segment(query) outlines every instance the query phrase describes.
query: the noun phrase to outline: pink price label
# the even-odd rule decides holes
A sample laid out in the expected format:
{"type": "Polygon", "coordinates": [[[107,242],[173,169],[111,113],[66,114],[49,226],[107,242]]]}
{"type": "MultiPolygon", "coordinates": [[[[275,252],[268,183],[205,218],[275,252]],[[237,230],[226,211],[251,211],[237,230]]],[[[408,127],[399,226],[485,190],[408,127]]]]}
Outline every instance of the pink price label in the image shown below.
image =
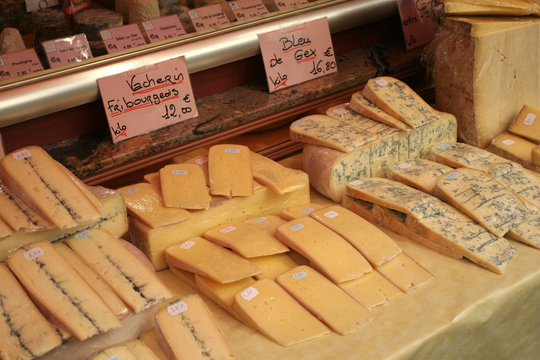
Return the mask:
{"type": "Polygon", "coordinates": [[[223,9],[220,4],[213,4],[197,8],[188,11],[188,14],[194,27],[196,31],[202,30],[209,29],[229,23],[227,16],[225,14],[223,9]]]}
{"type": "Polygon", "coordinates": [[[137,24],[130,24],[124,26],[102,30],[100,31],[100,35],[105,45],[106,49],[109,54],[123,50],[137,47],[147,44],[137,24]]]}
{"type": "Polygon", "coordinates": [[[337,67],[327,18],[321,18],[294,26],[273,31],[258,35],[261,50],[266,72],[268,85],[271,92],[326,75],[337,72],[337,67]]]}
{"type": "Polygon", "coordinates": [[[228,3],[236,19],[240,21],[249,18],[258,16],[269,13],[269,12],[261,0],[237,0],[233,1],[229,1],[228,3]]]}
{"type": "Polygon", "coordinates": [[[310,1],[307,0],[275,0],[275,3],[279,11],[280,10],[281,10],[299,6],[305,4],[306,4],[310,1]]]}
{"type": "Polygon", "coordinates": [[[172,15],[163,17],[143,22],[142,24],[145,31],[150,41],[151,42],[155,42],[173,38],[179,36],[186,34],[186,32],[179,19],[177,15],[172,15]]]}
{"type": "Polygon", "coordinates": [[[93,57],[85,33],[72,36],[48,41],[42,43],[48,61],[51,68],[53,68],[68,64],[81,62],[93,57]]]}
{"type": "Polygon", "coordinates": [[[0,55],[0,81],[1,81],[29,74],[43,70],[43,67],[34,49],[30,48],[25,50],[4,54],[0,55]]]}
{"type": "Polygon", "coordinates": [[[38,10],[59,5],[59,1],[57,0],[25,0],[26,10],[29,13],[38,10]]]}
{"type": "Polygon", "coordinates": [[[436,23],[432,9],[432,1],[428,0],[419,0],[415,1],[401,0],[397,0],[406,46],[408,50],[416,48],[428,43],[435,37],[435,24],[436,23]]]}
{"type": "Polygon", "coordinates": [[[98,84],[106,113],[113,142],[115,143],[165,127],[198,116],[197,109],[184,56],[126,72],[99,79],[98,84]]]}

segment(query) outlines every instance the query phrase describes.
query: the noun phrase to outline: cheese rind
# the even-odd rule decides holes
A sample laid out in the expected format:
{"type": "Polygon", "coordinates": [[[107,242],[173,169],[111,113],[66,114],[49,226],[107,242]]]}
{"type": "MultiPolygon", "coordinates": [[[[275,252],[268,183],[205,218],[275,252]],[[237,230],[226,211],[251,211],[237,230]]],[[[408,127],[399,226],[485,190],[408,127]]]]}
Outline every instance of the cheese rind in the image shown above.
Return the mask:
{"type": "Polygon", "coordinates": [[[535,166],[536,166],[540,167],[540,145],[536,146],[531,150],[531,163],[535,166]]]}
{"type": "Polygon", "coordinates": [[[251,152],[248,147],[241,145],[221,144],[212,146],[209,151],[208,158],[208,163],[210,186],[210,193],[213,195],[221,195],[229,198],[235,196],[248,196],[253,194],[253,178],[251,160],[251,152]]]}
{"type": "Polygon", "coordinates": [[[163,204],[167,207],[173,207],[187,209],[208,209],[210,206],[210,197],[206,183],[205,177],[203,172],[199,166],[195,164],[173,164],[162,167],[159,172],[160,187],[163,200],[163,204]]]}
{"type": "Polygon", "coordinates": [[[357,92],[353,94],[349,104],[350,108],[358,113],[375,120],[398,129],[406,131],[411,130],[411,126],[402,121],[397,119],[391,115],[385,112],[380,108],[364,97],[361,92],[357,92]]]}
{"type": "Polygon", "coordinates": [[[418,189],[429,194],[433,194],[434,187],[439,176],[444,174],[453,170],[451,167],[425,159],[410,159],[392,166],[388,168],[386,174],[388,178],[400,182],[418,189]]]}
{"type": "Polygon", "coordinates": [[[24,231],[30,231],[41,230],[53,227],[51,223],[43,218],[40,214],[35,211],[22,201],[22,199],[0,182],[0,219],[4,221],[12,229],[17,232],[24,231]]]}

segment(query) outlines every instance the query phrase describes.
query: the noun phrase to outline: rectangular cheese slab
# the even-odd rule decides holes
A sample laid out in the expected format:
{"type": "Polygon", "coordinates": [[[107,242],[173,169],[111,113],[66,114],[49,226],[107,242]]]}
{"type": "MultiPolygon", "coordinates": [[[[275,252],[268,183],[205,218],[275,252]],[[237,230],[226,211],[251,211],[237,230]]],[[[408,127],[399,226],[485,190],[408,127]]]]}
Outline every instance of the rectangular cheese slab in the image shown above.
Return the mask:
{"type": "Polygon", "coordinates": [[[525,221],[513,227],[506,235],[506,237],[514,240],[519,241],[535,248],[540,249],[540,212],[536,211],[532,211],[528,216],[525,221]]]}
{"type": "Polygon", "coordinates": [[[455,168],[470,168],[485,171],[490,167],[495,164],[508,162],[508,160],[489,151],[467,144],[459,142],[449,143],[451,142],[434,146],[429,152],[427,158],[433,161],[455,168]]]}
{"type": "Polygon", "coordinates": [[[253,277],[249,277],[233,282],[225,284],[220,283],[197,274],[195,274],[195,283],[196,289],[200,291],[204,295],[213,300],[217,304],[236,317],[238,317],[233,308],[234,300],[235,295],[242,290],[255,283],[255,279],[253,277]]]}
{"type": "Polygon", "coordinates": [[[261,184],[270,188],[280,195],[303,188],[305,185],[303,180],[295,170],[288,168],[264,156],[254,152],[251,152],[251,158],[252,170],[254,179],[261,184]]]}
{"type": "Polygon", "coordinates": [[[370,319],[370,314],[368,310],[357,302],[340,288],[324,276],[309,266],[299,266],[279,276],[276,281],[300,303],[314,315],[334,331],[341,335],[349,334],[358,330],[366,324],[370,319]]]}
{"type": "MultiPolygon", "coordinates": [[[[354,125],[377,135],[381,138],[385,138],[387,135],[395,133],[399,131],[399,129],[393,126],[391,126],[364,115],[357,111],[353,110],[349,104],[341,104],[330,108],[326,111],[326,115],[354,125]]],[[[407,125],[406,128],[401,130],[406,130],[410,128],[407,125]]]]}
{"type": "Polygon", "coordinates": [[[245,223],[256,226],[267,231],[271,234],[274,235],[276,229],[282,224],[286,222],[286,220],[278,216],[274,215],[267,215],[264,216],[253,218],[246,220],[245,219],[245,223]]]}
{"type": "Polygon", "coordinates": [[[489,151],[509,160],[516,162],[527,168],[537,171],[540,171],[540,167],[535,166],[532,162],[532,151],[536,144],[521,137],[507,132],[505,132],[495,137],[488,148],[489,151]]]}
{"type": "Polygon", "coordinates": [[[314,211],[325,207],[326,206],[321,204],[315,203],[309,203],[307,204],[302,204],[286,208],[281,211],[280,217],[288,221],[298,218],[308,216],[314,211]]]}
{"type": "Polygon", "coordinates": [[[404,253],[401,253],[393,259],[376,268],[378,272],[379,272],[404,292],[407,293],[416,288],[433,279],[433,275],[427,270],[411,258],[411,257],[404,253]]]}
{"type": "Polygon", "coordinates": [[[387,169],[386,176],[390,179],[397,181],[418,189],[428,194],[432,194],[438,177],[453,170],[451,167],[426,159],[418,158],[420,159],[410,159],[391,166],[387,169]]]}
{"type": "Polygon", "coordinates": [[[147,345],[157,357],[160,360],[168,360],[167,356],[164,352],[159,343],[156,336],[154,328],[151,328],[140,335],[139,339],[147,345]]]}
{"type": "Polygon", "coordinates": [[[248,196],[253,194],[253,176],[251,164],[251,151],[246,146],[229,144],[221,144],[210,147],[208,155],[208,164],[210,187],[210,193],[213,195],[221,195],[230,198],[236,196],[248,196]]]}
{"type": "Polygon", "coordinates": [[[376,270],[373,271],[362,276],[361,278],[338,284],[340,288],[341,288],[359,303],[368,309],[372,309],[385,304],[403,295],[403,292],[396,286],[376,270]]]}
{"type": "Polygon", "coordinates": [[[248,324],[279,345],[288,346],[304,342],[322,336],[330,332],[326,326],[311,314],[280,286],[275,281],[268,279],[262,279],[238,293],[235,297],[234,309],[248,324]]]}
{"type": "Polygon", "coordinates": [[[283,253],[274,255],[251,258],[250,261],[260,268],[263,272],[254,276],[258,280],[264,278],[268,278],[274,280],[280,275],[285,272],[290,270],[295,267],[299,265],[289,253],[283,253]]]}
{"type": "Polygon", "coordinates": [[[376,105],[364,97],[361,92],[357,92],[353,94],[349,103],[349,107],[356,112],[362,115],[390,126],[402,130],[407,131],[412,128],[404,122],[397,119],[384,111],[376,105]]]}
{"type": "Polygon", "coordinates": [[[303,169],[308,173],[312,187],[320,193],[336,202],[340,202],[345,190],[347,183],[353,180],[366,177],[383,176],[387,167],[399,162],[409,159],[423,157],[429,152],[431,148],[437,145],[449,142],[454,142],[457,136],[457,126],[455,118],[448,114],[441,114],[439,119],[411,131],[400,131],[348,153],[341,152],[333,149],[305,143],[303,153],[303,169]]]}
{"type": "Polygon", "coordinates": [[[500,163],[492,166],[486,171],[490,176],[507,187],[522,198],[525,201],[526,205],[531,204],[538,212],[540,209],[540,176],[532,171],[525,169],[516,163],[510,162],[506,163],[500,163]]]}
{"type": "Polygon", "coordinates": [[[533,2],[525,0],[497,0],[485,1],[455,0],[443,0],[439,2],[444,3],[444,13],[448,15],[506,15],[519,16],[537,14],[539,10],[533,2]]]}
{"type": "Polygon", "coordinates": [[[113,359],[126,360],[160,360],[157,356],[142,340],[135,339],[116,345],[112,346],[98,352],[89,358],[92,360],[109,360],[113,359]]]}
{"type": "Polygon", "coordinates": [[[540,110],[529,106],[528,105],[524,105],[519,114],[507,130],[511,133],[529,140],[536,144],[540,144],[540,110]]]}
{"type": "Polygon", "coordinates": [[[198,165],[194,164],[169,164],[159,170],[160,187],[163,200],[163,204],[167,207],[172,207],[186,209],[209,209],[211,198],[207,187],[204,173],[198,165]]]}

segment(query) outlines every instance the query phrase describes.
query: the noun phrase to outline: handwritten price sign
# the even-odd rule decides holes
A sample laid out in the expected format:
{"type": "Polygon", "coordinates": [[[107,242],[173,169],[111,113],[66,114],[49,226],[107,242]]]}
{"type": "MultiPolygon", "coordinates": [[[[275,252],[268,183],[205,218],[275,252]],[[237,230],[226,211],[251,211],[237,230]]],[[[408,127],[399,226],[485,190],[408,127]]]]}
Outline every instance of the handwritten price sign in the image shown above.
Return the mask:
{"type": "Polygon", "coordinates": [[[0,81],[1,81],[29,74],[43,70],[43,67],[34,49],[30,48],[25,50],[4,54],[0,55],[0,81]]]}
{"type": "Polygon", "coordinates": [[[185,58],[180,57],[131,71],[99,79],[98,83],[108,120],[113,142],[116,143],[143,134],[198,116],[185,58]]]}
{"type": "Polygon", "coordinates": [[[432,1],[428,0],[397,0],[406,46],[408,50],[424,45],[431,41],[435,35],[435,21],[432,9],[432,1]]]}
{"type": "Polygon", "coordinates": [[[271,92],[338,71],[334,53],[327,18],[322,18],[294,26],[258,35],[261,50],[266,72],[268,85],[271,92]]]}

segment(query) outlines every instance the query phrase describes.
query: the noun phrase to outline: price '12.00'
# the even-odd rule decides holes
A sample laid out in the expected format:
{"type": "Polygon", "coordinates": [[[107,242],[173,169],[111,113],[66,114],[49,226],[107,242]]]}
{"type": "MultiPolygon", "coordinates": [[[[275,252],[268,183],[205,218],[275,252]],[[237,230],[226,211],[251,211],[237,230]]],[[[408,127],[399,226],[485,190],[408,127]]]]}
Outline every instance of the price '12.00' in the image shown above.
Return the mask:
{"type": "Polygon", "coordinates": [[[322,72],[323,74],[328,71],[334,70],[336,68],[336,64],[335,61],[326,61],[325,65],[324,63],[323,65],[323,60],[318,60],[320,61],[313,61],[313,67],[310,71],[311,74],[316,75],[321,73],[322,72]]]}
{"type": "Polygon", "coordinates": [[[181,114],[177,113],[177,110],[175,104],[167,104],[163,107],[165,107],[165,113],[161,116],[165,119],[169,119],[172,117],[180,117],[182,113],[183,114],[187,114],[192,112],[192,108],[190,107],[182,107],[181,110],[181,114]]]}

